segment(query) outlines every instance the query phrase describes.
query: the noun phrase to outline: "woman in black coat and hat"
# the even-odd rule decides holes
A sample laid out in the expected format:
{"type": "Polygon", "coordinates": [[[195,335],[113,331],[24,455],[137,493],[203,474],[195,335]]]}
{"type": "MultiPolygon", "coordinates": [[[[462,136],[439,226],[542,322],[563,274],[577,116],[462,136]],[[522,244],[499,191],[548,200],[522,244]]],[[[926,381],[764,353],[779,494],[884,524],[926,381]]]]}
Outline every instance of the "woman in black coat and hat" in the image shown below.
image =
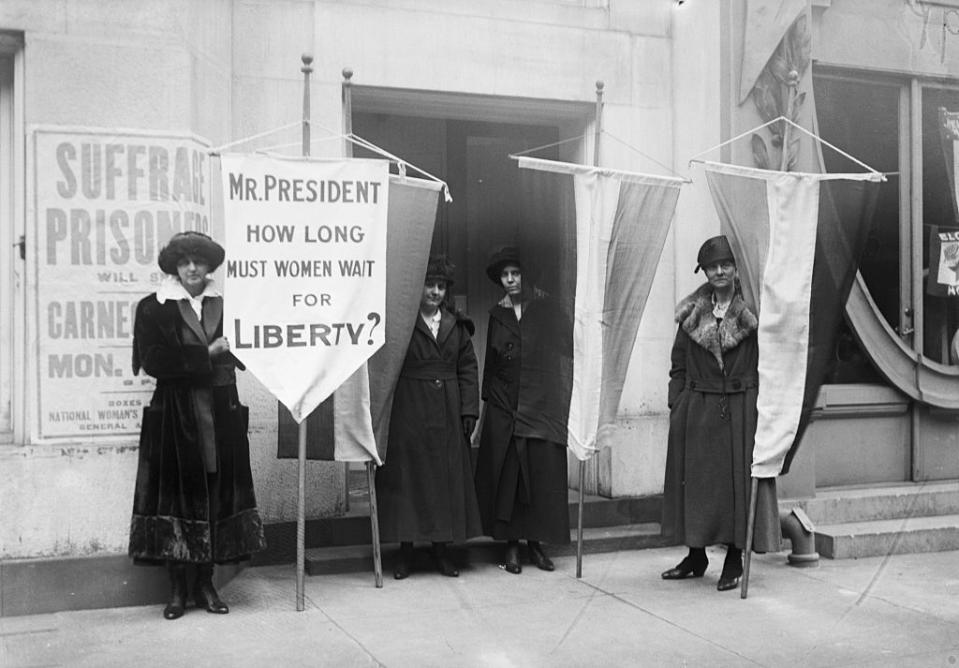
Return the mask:
{"type": "Polygon", "coordinates": [[[192,593],[197,606],[211,613],[228,613],[212,582],[214,563],[235,563],[265,548],[262,523],[257,510],[249,458],[248,409],[239,402],[235,381],[235,368],[240,366],[222,333],[223,300],[209,276],[224,260],[224,249],[205,234],[191,231],[175,234],[159,254],[158,265],[166,275],[157,291],[140,301],[136,311],[133,346],[134,374],[141,369],[158,380],[151,402],[143,413],[129,551],[137,564],[166,564],[171,582],[171,597],[163,612],[166,619],[177,619],[184,613],[187,596],[187,564],[197,571],[192,593]]]}
{"type": "MultiPolygon", "coordinates": [[[[695,272],[702,268],[708,281],[679,303],[676,309],[677,331],[672,351],[668,397],[670,421],[664,491],[663,534],[681,540],[689,549],[687,556],[676,566],[662,573],[662,578],[672,580],[703,576],[707,566],[706,545],[726,544],[727,550],[717,589],[723,591],[737,588],[743,571],[742,552],[745,544],[753,446],[757,421],[758,363],[757,318],[743,298],[734,257],[725,235],[708,239],[699,250],[695,272]]],[[[761,485],[757,500],[754,548],[757,552],[778,551],[780,539],[775,484],[761,485]]]]}
{"type": "Polygon", "coordinates": [[[565,544],[569,542],[568,487],[566,445],[558,439],[566,426],[554,424],[547,408],[559,401],[555,395],[561,384],[554,382],[564,365],[571,366],[571,352],[565,349],[561,333],[567,329],[561,309],[546,293],[532,286],[523,273],[523,264],[516,248],[506,247],[493,254],[486,271],[490,279],[505,292],[503,299],[490,309],[482,388],[486,408],[482,427],[475,479],[484,532],[496,539],[507,541],[504,568],[509,573],[520,574],[519,540],[526,539],[530,561],[542,570],[552,571],[555,566],[543,550],[542,543],[565,544]]]}
{"type": "Polygon", "coordinates": [[[473,322],[449,305],[449,289],[453,282],[453,265],[443,256],[434,256],[429,261],[418,314],[395,392],[391,415],[388,452],[385,464],[377,469],[376,482],[381,539],[385,542],[400,542],[394,566],[394,578],[407,578],[412,570],[414,541],[430,542],[438,569],[444,576],[455,577],[459,574],[447,550],[449,544],[480,535],[481,529],[470,463],[470,439],[478,413],[478,389],[477,364],[470,337],[474,330],[473,322]]]}

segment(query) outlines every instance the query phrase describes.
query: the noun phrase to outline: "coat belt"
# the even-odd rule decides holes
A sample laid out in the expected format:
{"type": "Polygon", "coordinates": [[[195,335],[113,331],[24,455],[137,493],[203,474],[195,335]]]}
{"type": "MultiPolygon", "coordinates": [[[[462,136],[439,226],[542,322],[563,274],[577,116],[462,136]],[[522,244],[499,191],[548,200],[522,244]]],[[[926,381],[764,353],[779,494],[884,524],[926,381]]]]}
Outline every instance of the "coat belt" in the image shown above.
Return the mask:
{"type": "Polygon", "coordinates": [[[401,373],[401,377],[415,380],[457,380],[457,371],[455,363],[441,360],[423,360],[421,361],[407,361],[402,368],[401,373]]]}
{"type": "Polygon", "coordinates": [[[704,393],[726,394],[741,393],[758,387],[758,378],[754,376],[736,377],[738,376],[731,376],[720,380],[693,379],[687,378],[685,385],[686,389],[704,393]]]}

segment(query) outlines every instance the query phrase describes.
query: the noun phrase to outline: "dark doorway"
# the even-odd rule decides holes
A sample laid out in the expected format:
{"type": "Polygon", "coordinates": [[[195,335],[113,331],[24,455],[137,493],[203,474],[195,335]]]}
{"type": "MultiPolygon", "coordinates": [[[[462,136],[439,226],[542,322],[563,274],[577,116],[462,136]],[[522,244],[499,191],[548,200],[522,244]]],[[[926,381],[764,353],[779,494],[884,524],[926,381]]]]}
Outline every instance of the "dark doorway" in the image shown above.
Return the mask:
{"type": "MultiPolygon", "coordinates": [[[[356,134],[440,178],[448,183],[454,201],[441,205],[433,240],[432,252],[448,254],[457,267],[453,296],[458,307],[469,314],[477,326],[474,344],[482,368],[485,349],[487,310],[502,297],[502,291],[486,277],[485,267],[490,254],[500,246],[517,244],[521,238],[522,206],[517,163],[508,155],[557,142],[561,139],[559,125],[507,123],[428,118],[378,113],[355,112],[352,118],[353,130],[356,134]]],[[[556,146],[535,152],[535,157],[559,159],[556,146]]],[[[370,152],[358,149],[354,152],[357,157],[376,157],[370,152]]]]}

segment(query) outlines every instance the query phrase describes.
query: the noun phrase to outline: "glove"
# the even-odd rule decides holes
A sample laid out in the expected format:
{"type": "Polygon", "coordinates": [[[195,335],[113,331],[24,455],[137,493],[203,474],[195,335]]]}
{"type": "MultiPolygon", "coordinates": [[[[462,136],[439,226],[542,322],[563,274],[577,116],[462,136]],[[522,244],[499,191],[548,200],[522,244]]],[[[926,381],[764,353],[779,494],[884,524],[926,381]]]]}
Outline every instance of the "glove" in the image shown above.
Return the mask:
{"type": "Polygon", "coordinates": [[[469,444],[471,437],[476,425],[476,418],[471,416],[462,416],[462,424],[465,437],[468,444],[469,444]]]}

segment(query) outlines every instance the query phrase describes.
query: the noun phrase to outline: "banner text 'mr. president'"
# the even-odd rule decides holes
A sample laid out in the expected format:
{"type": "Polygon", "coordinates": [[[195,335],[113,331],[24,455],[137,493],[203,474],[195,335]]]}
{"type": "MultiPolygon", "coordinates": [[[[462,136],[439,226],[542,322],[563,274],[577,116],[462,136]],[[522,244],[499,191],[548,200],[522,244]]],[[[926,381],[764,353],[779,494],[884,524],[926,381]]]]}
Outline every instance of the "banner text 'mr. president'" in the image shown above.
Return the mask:
{"type": "Polygon", "coordinates": [[[229,196],[231,200],[324,203],[363,204],[377,204],[381,182],[366,180],[292,179],[279,177],[269,174],[262,175],[262,180],[231,172],[229,176],[229,196]]]}

